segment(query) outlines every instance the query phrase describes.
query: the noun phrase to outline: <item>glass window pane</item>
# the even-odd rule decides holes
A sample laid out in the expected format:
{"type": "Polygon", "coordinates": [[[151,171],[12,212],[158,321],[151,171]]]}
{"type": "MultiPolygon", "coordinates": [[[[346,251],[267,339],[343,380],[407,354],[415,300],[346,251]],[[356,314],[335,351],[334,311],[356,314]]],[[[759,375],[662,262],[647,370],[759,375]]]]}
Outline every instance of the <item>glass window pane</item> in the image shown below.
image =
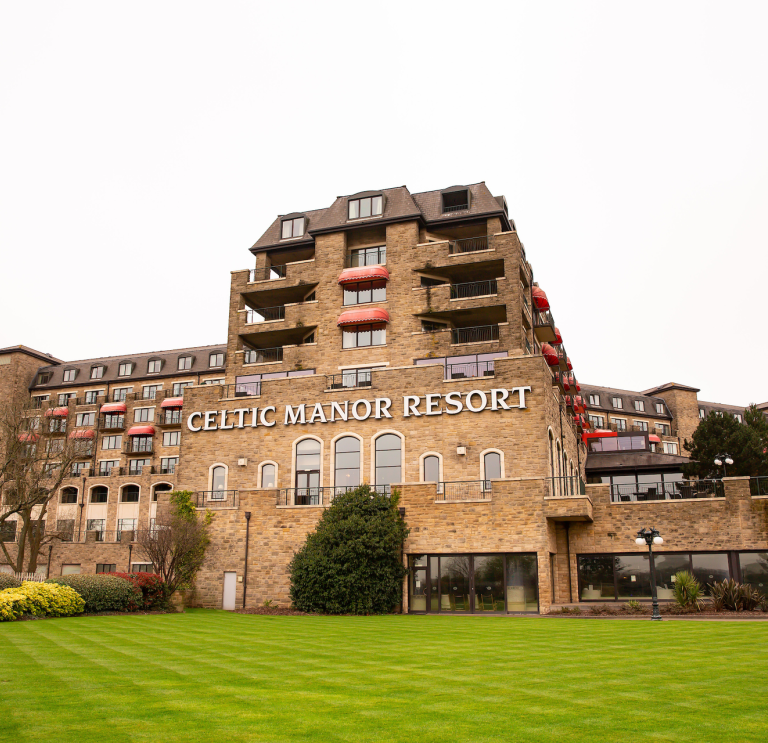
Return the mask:
{"type": "Polygon", "coordinates": [[[470,572],[471,568],[470,557],[465,555],[440,556],[440,611],[448,613],[461,613],[468,612],[470,608],[470,572]]]}
{"type": "Polygon", "coordinates": [[[690,571],[690,560],[688,554],[683,554],[677,555],[656,553],[654,556],[654,563],[656,576],[657,595],[659,599],[665,600],[674,598],[674,582],[672,579],[677,572],[682,571],[690,571]]]}
{"type": "Polygon", "coordinates": [[[581,600],[615,599],[615,594],[613,564],[613,557],[598,555],[579,555],[578,560],[578,569],[581,588],[581,600]]]}
{"type": "Polygon", "coordinates": [[[371,345],[377,346],[386,344],[386,325],[377,325],[373,331],[371,341],[371,345]]]}
{"type": "Polygon", "coordinates": [[[700,583],[706,595],[710,593],[708,586],[713,583],[722,581],[730,578],[730,573],[727,553],[721,553],[717,554],[709,553],[692,553],[693,575],[700,583]]]}
{"type": "Polygon", "coordinates": [[[320,463],[320,454],[309,453],[311,454],[301,454],[297,455],[296,464],[297,469],[302,470],[319,469],[320,463]]]}
{"type": "Polygon", "coordinates": [[[492,452],[485,455],[484,459],[485,473],[485,480],[494,479],[501,479],[501,471],[500,456],[498,453],[492,452]]]}
{"type": "Polygon", "coordinates": [[[618,591],[618,598],[651,598],[650,572],[648,555],[624,555],[614,557],[618,591]]]}
{"type": "Polygon", "coordinates": [[[372,292],[371,301],[375,302],[382,301],[386,300],[386,281],[378,281],[376,282],[372,282],[372,292]]]}
{"type": "Polygon", "coordinates": [[[343,301],[345,306],[353,305],[358,303],[356,284],[350,285],[345,285],[344,290],[344,297],[343,301]]]}
{"type": "Polygon", "coordinates": [[[395,449],[400,452],[401,442],[400,437],[394,434],[385,434],[376,438],[376,452],[395,449]]]}
{"type": "Polygon", "coordinates": [[[358,452],[340,452],[337,450],[335,459],[336,469],[355,468],[359,467],[360,456],[358,452]]]}
{"type": "Polygon", "coordinates": [[[359,204],[360,204],[359,200],[350,200],[349,203],[349,219],[355,219],[359,217],[359,204]]]}
{"type": "Polygon", "coordinates": [[[507,555],[507,578],[506,589],[507,611],[522,612],[538,612],[538,589],[537,558],[535,554],[522,554],[520,555],[507,555]]]}
{"type": "Polygon", "coordinates": [[[741,571],[742,583],[747,583],[765,594],[768,586],[768,552],[754,552],[752,553],[740,553],[739,558],[741,571]]]}
{"type": "Polygon", "coordinates": [[[298,218],[293,220],[293,237],[302,236],[304,233],[304,218],[298,218]]]}
{"type": "Polygon", "coordinates": [[[389,485],[401,482],[401,471],[400,466],[377,466],[375,471],[376,485],[389,485]]]}
{"type": "Polygon", "coordinates": [[[356,286],[358,286],[358,303],[367,303],[371,301],[371,282],[362,282],[356,286]]]}
{"type": "Polygon", "coordinates": [[[213,471],[212,484],[212,488],[214,491],[219,490],[225,490],[225,467],[215,467],[213,471]]]}
{"type": "Polygon", "coordinates": [[[371,217],[371,198],[367,198],[359,200],[360,206],[360,218],[371,217]]]}
{"type": "Polygon", "coordinates": [[[290,220],[285,220],[282,224],[282,238],[287,238],[291,237],[292,228],[292,224],[290,220]]]}
{"type": "Polygon", "coordinates": [[[377,451],[376,456],[376,466],[382,466],[386,467],[391,466],[399,466],[401,462],[401,453],[399,449],[395,450],[377,451]]]}
{"type": "Polygon", "coordinates": [[[275,466],[271,464],[263,465],[262,472],[262,488],[276,487],[275,476],[275,466]]]}
{"type": "Polygon", "coordinates": [[[360,452],[360,442],[356,437],[348,436],[337,440],[335,445],[337,454],[340,452],[360,452]]]}
{"type": "Polygon", "coordinates": [[[371,334],[370,325],[365,325],[363,326],[358,326],[357,339],[357,346],[371,346],[371,334]]]}
{"type": "Polygon", "coordinates": [[[439,460],[437,456],[429,456],[424,459],[424,482],[439,482],[439,460]]]}
{"type": "Polygon", "coordinates": [[[426,569],[422,568],[412,570],[409,588],[409,603],[410,611],[415,612],[425,612],[427,609],[427,581],[426,577],[427,573],[426,569]]]}
{"type": "Polygon", "coordinates": [[[501,612],[505,610],[504,585],[504,557],[499,555],[474,556],[474,568],[475,604],[474,609],[476,613],[492,611],[501,612]]]}
{"type": "Polygon", "coordinates": [[[378,197],[373,197],[372,202],[372,215],[378,215],[382,214],[383,196],[376,196],[378,197]]]}
{"type": "Polygon", "coordinates": [[[357,333],[354,329],[350,330],[345,328],[343,331],[343,348],[352,348],[356,346],[357,338],[357,333]]]}

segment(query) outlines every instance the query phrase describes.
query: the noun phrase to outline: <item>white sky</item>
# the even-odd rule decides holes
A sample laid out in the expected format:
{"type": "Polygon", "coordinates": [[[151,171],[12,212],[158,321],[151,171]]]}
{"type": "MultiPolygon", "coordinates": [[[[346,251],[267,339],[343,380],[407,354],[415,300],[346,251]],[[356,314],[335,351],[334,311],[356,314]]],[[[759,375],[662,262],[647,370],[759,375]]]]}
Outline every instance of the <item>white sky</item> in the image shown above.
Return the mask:
{"type": "Polygon", "coordinates": [[[248,249],[279,213],[325,207],[338,195],[404,184],[413,192],[482,180],[507,199],[538,280],[547,293],[580,381],[637,390],[672,381],[701,387],[700,399],[738,404],[768,400],[765,296],[768,291],[765,223],[768,200],[768,45],[765,40],[768,2],[361,3],[29,2],[5,0],[0,11],[0,347],[22,343],[68,360],[225,342],[230,271],[253,266],[248,249]]]}

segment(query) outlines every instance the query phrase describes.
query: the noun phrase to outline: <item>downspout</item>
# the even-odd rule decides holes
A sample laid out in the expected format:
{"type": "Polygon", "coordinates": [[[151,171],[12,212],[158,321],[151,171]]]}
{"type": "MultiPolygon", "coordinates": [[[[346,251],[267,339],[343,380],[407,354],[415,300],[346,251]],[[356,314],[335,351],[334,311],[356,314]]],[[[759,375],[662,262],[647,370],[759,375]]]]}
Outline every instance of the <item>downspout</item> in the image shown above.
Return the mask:
{"type": "Polygon", "coordinates": [[[53,544],[49,545],[49,551],[47,565],[47,578],[48,578],[52,577],[50,576],[51,560],[52,556],[53,544]]]}
{"type": "Polygon", "coordinates": [[[249,537],[249,529],[251,514],[251,512],[245,512],[246,524],[245,556],[244,561],[243,590],[242,608],[245,609],[246,607],[247,579],[248,575],[248,559],[249,537]]]}
{"type": "Polygon", "coordinates": [[[133,544],[129,542],[128,549],[128,564],[126,572],[130,573],[131,571],[132,557],[132,550],[133,544]]]}
{"type": "Polygon", "coordinates": [[[572,581],[571,572],[570,538],[569,534],[570,522],[566,521],[565,523],[566,547],[568,578],[569,596],[569,603],[573,603],[572,581]]]}

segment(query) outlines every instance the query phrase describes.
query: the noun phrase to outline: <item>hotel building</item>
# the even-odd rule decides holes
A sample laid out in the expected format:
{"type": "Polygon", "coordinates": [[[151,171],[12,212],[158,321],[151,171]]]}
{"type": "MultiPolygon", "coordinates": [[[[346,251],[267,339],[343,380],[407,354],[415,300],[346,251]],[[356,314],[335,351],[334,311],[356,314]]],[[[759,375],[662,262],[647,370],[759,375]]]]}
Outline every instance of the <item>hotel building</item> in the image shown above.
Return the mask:
{"type": "MultiPolygon", "coordinates": [[[[768,518],[763,497],[751,494],[750,481],[732,477],[716,485],[682,481],[683,443],[698,423],[697,389],[673,384],[639,393],[579,385],[545,293],[536,281],[505,200],[480,183],[415,194],[402,186],[339,197],[328,208],[280,215],[252,247],[255,267],[232,272],[227,345],[65,363],[20,346],[0,350],[0,395],[27,386],[43,417],[65,421],[67,434],[93,440],[90,456],[77,465],[50,509],[45,529],[60,534],[42,560],[51,574],[147,568],[133,539],[135,530],[150,529],[157,507],[174,487],[194,491],[198,507],[213,511],[213,547],[197,580],[194,601],[201,606],[230,608],[289,602],[288,562],[338,493],[366,482],[383,492],[401,491],[399,506],[410,529],[404,556],[410,569],[402,609],[411,612],[476,613],[547,612],[553,604],[650,596],[648,558],[633,542],[637,529],[653,523],[667,539],[657,561],[658,585],[669,591],[670,570],[689,565],[697,575],[760,575],[768,554],[768,518]]],[[[2,538],[14,541],[9,526],[2,538]]]]}

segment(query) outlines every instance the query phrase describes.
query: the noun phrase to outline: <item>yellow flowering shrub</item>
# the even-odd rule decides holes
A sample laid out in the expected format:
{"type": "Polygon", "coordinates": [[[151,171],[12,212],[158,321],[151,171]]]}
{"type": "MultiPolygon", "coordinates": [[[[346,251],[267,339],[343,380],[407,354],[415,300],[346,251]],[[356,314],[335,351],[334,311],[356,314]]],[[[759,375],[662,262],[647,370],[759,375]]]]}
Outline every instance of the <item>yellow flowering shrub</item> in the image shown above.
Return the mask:
{"type": "Polygon", "coordinates": [[[0,621],[10,621],[24,614],[41,617],[45,616],[58,617],[82,613],[85,607],[85,602],[75,590],[67,586],[54,584],[25,581],[20,588],[13,588],[0,591],[0,621]]]}

